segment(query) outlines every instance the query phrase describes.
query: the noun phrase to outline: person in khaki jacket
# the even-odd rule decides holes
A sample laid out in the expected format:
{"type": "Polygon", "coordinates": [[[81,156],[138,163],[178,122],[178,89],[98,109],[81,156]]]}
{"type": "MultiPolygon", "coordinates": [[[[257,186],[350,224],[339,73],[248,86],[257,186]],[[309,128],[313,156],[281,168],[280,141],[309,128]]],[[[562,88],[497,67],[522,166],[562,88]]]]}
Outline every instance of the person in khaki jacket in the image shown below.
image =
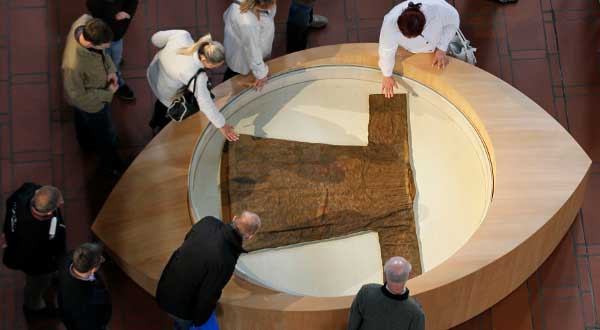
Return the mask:
{"type": "Polygon", "coordinates": [[[86,14],[77,19],[73,24],[67,37],[66,44],[63,56],[62,68],[64,88],[68,104],[74,107],[76,132],[78,141],[83,148],[95,147],[98,153],[101,169],[111,175],[120,176],[123,170],[123,164],[116,150],[116,136],[111,117],[109,106],[115,92],[119,87],[115,64],[105,51],[110,45],[113,35],[109,26],[101,20],[93,18],[86,14]]]}

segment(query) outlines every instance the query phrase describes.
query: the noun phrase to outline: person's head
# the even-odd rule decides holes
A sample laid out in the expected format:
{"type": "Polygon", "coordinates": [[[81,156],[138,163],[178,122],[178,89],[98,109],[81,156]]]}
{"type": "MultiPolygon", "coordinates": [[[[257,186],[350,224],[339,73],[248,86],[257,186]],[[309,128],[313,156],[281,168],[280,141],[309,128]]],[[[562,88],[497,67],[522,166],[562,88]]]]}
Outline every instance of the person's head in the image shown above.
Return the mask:
{"type": "Polygon", "coordinates": [[[113,33],[111,29],[105,22],[100,19],[95,18],[90,20],[84,25],[82,33],[83,39],[85,40],[85,44],[82,43],[83,46],[87,48],[102,49],[110,48],[110,44],[113,38],[113,33]]]}
{"type": "Polygon", "coordinates": [[[409,2],[408,7],[402,12],[397,21],[398,26],[401,32],[405,37],[409,38],[413,38],[419,36],[423,31],[426,21],[424,14],[420,11],[421,4],[417,3],[409,2]]]}
{"type": "Polygon", "coordinates": [[[276,0],[247,0],[240,4],[240,12],[243,13],[250,11],[263,10],[271,10],[276,3],[276,0]]]}
{"type": "Polygon", "coordinates": [[[205,69],[210,69],[217,68],[223,64],[225,60],[225,49],[221,43],[213,40],[210,34],[206,34],[198,40],[195,44],[190,47],[181,49],[178,53],[181,55],[185,55],[192,56],[197,54],[205,69]]]}
{"type": "Polygon", "coordinates": [[[384,268],[384,273],[386,282],[389,289],[395,294],[400,294],[404,289],[405,285],[408,280],[412,267],[410,263],[406,259],[396,256],[391,258],[385,263],[384,268]]]}
{"type": "Polygon", "coordinates": [[[45,219],[52,217],[55,211],[59,208],[64,204],[64,200],[60,190],[55,187],[46,185],[36,190],[31,200],[31,210],[34,216],[38,218],[45,219]]]}
{"type": "Polygon", "coordinates": [[[259,216],[252,212],[248,211],[244,211],[240,216],[234,216],[232,223],[242,236],[243,240],[246,241],[252,239],[258,231],[261,225],[261,221],[259,216]]]}
{"type": "Polygon", "coordinates": [[[95,273],[99,269],[101,264],[104,262],[104,258],[102,255],[102,248],[99,244],[91,243],[84,243],[77,247],[73,253],[73,268],[78,274],[83,275],[89,275],[95,273]]]}

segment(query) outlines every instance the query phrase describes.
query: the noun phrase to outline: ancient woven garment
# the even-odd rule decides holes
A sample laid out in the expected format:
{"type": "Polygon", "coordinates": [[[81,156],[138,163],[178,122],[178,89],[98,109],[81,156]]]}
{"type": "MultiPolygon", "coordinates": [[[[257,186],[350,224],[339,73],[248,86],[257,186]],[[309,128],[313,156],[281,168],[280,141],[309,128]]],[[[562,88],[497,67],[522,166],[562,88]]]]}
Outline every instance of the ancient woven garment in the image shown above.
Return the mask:
{"type": "Polygon", "coordinates": [[[239,214],[244,210],[250,210],[260,215],[263,225],[256,237],[245,244],[245,248],[249,251],[333,238],[368,230],[378,232],[383,260],[396,255],[405,256],[413,266],[413,275],[421,274],[421,265],[413,211],[414,187],[409,151],[406,95],[402,94],[386,100],[382,95],[370,95],[369,101],[370,111],[367,146],[339,146],[291,141],[242,135],[239,141],[226,146],[222,166],[222,180],[224,216],[228,220],[230,214],[239,214]]]}

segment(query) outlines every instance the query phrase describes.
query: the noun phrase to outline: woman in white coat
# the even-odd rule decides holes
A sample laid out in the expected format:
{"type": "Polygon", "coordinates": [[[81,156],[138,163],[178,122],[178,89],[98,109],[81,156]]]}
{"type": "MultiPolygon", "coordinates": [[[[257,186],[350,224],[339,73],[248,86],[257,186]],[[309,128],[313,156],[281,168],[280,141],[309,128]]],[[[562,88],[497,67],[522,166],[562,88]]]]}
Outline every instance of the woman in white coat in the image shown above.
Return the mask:
{"type": "Polygon", "coordinates": [[[254,88],[260,90],[268,80],[268,67],[263,60],[271,55],[275,29],[274,22],[274,17],[276,13],[276,0],[235,0],[224,13],[225,28],[224,33],[224,41],[226,52],[227,71],[225,72],[224,81],[238,74],[246,75],[251,72],[255,76],[254,88]]]}
{"type": "MultiPolygon", "coordinates": [[[[222,65],[225,58],[225,50],[221,44],[213,40],[209,34],[194,42],[189,32],[182,30],[168,30],[155,33],[151,39],[152,43],[161,50],[156,54],[147,71],[147,77],[152,90],[157,99],[150,125],[155,133],[159,131],[170,122],[170,118],[166,117],[166,113],[174,98],[188,83],[200,69],[213,69],[222,65]]],[[[232,126],[226,124],[225,118],[217,109],[212,99],[208,86],[208,77],[206,72],[201,72],[198,76],[196,83],[196,91],[192,90],[193,84],[188,87],[195,96],[200,109],[212,124],[220,130],[227,140],[234,141],[239,138],[232,126]]]]}
{"type": "Polygon", "coordinates": [[[382,89],[383,94],[387,97],[393,97],[393,90],[397,83],[392,76],[395,63],[396,52],[399,46],[413,53],[433,53],[432,65],[442,69],[447,65],[448,61],[446,53],[450,42],[455,35],[459,27],[459,15],[455,8],[450,5],[444,0],[422,0],[418,2],[415,0],[403,2],[397,5],[384,17],[379,40],[379,66],[383,74],[382,89]]]}

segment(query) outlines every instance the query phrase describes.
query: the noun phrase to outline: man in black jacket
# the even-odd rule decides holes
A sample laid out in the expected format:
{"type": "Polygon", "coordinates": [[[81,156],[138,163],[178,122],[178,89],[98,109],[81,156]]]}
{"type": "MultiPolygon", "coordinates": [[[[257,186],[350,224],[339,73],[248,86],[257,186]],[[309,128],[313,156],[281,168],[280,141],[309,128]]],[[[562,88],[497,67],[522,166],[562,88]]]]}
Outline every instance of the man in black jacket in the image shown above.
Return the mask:
{"type": "Polygon", "coordinates": [[[9,197],[6,203],[6,213],[3,234],[5,240],[3,245],[4,249],[3,262],[8,268],[23,271],[26,275],[26,280],[24,292],[24,312],[42,315],[53,311],[47,304],[42,297],[50,286],[53,273],[57,270],[58,259],[64,255],[66,247],[66,231],[60,209],[64,202],[61,192],[53,186],[42,186],[32,183],[25,183],[9,197]]]}
{"type": "Polygon", "coordinates": [[[97,272],[104,259],[102,255],[102,249],[98,244],[90,243],[84,243],[77,248],[62,266],[60,273],[58,299],[61,319],[67,330],[105,330],[110,320],[112,312],[112,307],[110,295],[103,281],[97,272]]]}
{"type": "Polygon", "coordinates": [[[195,224],[186,236],[182,245],[174,252],[164,270],[159,281],[156,296],[159,305],[174,318],[176,329],[186,330],[193,325],[199,326],[204,324],[210,319],[214,322],[215,318],[213,312],[220,297],[223,289],[231,277],[240,254],[246,252],[242,246],[242,242],[253,238],[260,226],[260,218],[254,213],[245,211],[239,217],[235,216],[230,224],[226,224],[214,217],[205,217],[195,224]]]}
{"type": "Polygon", "coordinates": [[[111,57],[117,68],[117,72],[119,88],[115,93],[116,96],[126,101],[131,101],[135,99],[135,95],[128,85],[124,81],[120,69],[123,53],[123,38],[135,13],[138,4],[138,0],[87,0],[87,7],[91,15],[95,18],[101,19],[106,22],[113,32],[114,36],[110,47],[106,51],[111,57]]]}

